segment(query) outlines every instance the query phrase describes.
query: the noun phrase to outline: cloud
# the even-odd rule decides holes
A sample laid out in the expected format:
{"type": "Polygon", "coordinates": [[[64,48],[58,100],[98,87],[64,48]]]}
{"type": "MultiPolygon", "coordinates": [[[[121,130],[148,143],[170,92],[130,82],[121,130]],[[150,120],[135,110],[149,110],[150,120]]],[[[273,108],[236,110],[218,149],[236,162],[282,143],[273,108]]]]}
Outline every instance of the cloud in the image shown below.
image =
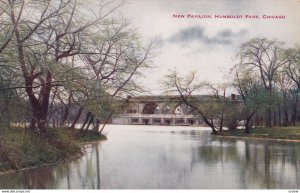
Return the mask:
{"type": "Polygon", "coordinates": [[[200,26],[193,26],[195,27],[191,27],[179,30],[178,32],[171,36],[168,40],[170,43],[174,43],[189,42],[201,40],[203,40],[207,37],[204,34],[204,28],[200,26]]]}
{"type": "Polygon", "coordinates": [[[215,37],[220,38],[231,38],[244,35],[248,33],[248,30],[243,29],[236,33],[233,32],[229,29],[225,29],[221,31],[217,34],[217,36],[215,37]]]}
{"type": "Polygon", "coordinates": [[[244,35],[249,32],[246,30],[240,30],[240,31],[236,33],[229,29],[225,29],[219,32],[214,36],[210,37],[205,34],[205,28],[201,26],[195,26],[183,29],[182,29],[177,32],[174,34],[169,38],[166,40],[170,43],[179,43],[185,45],[192,42],[200,42],[209,45],[231,45],[233,42],[234,38],[239,37],[244,35]]]}

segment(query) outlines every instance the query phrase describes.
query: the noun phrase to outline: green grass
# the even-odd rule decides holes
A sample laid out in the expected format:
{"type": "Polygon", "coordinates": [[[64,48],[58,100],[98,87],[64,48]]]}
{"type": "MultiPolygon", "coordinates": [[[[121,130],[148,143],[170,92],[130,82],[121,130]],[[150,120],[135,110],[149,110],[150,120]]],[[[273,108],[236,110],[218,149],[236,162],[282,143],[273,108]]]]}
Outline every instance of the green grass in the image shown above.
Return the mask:
{"type": "Polygon", "coordinates": [[[102,135],[91,132],[84,133],[77,130],[72,131],[67,129],[49,129],[48,135],[46,139],[36,134],[31,131],[20,128],[2,128],[0,131],[0,172],[11,170],[17,170],[23,168],[46,164],[56,163],[58,162],[65,161],[75,156],[78,156],[82,154],[81,145],[80,147],[79,143],[84,142],[107,139],[102,135]]]}
{"type": "Polygon", "coordinates": [[[87,132],[83,132],[77,131],[76,140],[77,141],[82,143],[85,142],[89,142],[103,140],[107,140],[107,137],[105,135],[101,135],[98,133],[96,133],[92,131],[87,132]]]}
{"type": "Polygon", "coordinates": [[[244,129],[238,129],[233,131],[227,132],[226,131],[223,135],[229,136],[246,137],[266,138],[275,139],[283,139],[296,140],[300,140],[300,126],[295,126],[293,127],[282,127],[262,128],[255,128],[251,129],[250,134],[246,134],[244,129]]]}

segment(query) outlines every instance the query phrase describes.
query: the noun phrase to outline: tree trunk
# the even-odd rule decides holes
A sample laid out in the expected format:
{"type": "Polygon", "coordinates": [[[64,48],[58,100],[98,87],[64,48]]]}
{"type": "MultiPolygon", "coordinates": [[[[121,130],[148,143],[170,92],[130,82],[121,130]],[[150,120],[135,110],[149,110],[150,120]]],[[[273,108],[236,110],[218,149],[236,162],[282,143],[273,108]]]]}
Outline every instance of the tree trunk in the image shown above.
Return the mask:
{"type": "Polygon", "coordinates": [[[258,113],[256,113],[255,118],[255,125],[258,126],[260,125],[259,117],[258,113]]]}
{"type": "Polygon", "coordinates": [[[66,125],[69,114],[69,112],[71,104],[72,93],[71,92],[68,98],[68,103],[66,107],[65,108],[64,115],[63,113],[62,126],[65,127],[66,125]]]}
{"type": "Polygon", "coordinates": [[[285,92],[283,95],[283,126],[288,126],[289,122],[288,108],[287,105],[287,97],[285,92]]]}
{"type": "Polygon", "coordinates": [[[278,123],[280,127],[282,124],[282,119],[281,110],[281,106],[282,105],[278,104],[278,123]]]}
{"type": "Polygon", "coordinates": [[[203,121],[211,128],[214,135],[218,135],[218,132],[213,123],[206,118],[206,116],[202,116],[203,121]]]}
{"type": "Polygon", "coordinates": [[[232,131],[236,129],[238,125],[236,120],[235,119],[231,119],[228,123],[228,128],[231,132],[232,131]]]}
{"type": "Polygon", "coordinates": [[[222,132],[223,130],[223,125],[224,117],[224,113],[222,112],[221,114],[220,127],[219,131],[222,132]]]}
{"type": "Polygon", "coordinates": [[[82,125],[80,129],[80,130],[84,130],[85,126],[87,123],[91,115],[91,112],[88,112],[86,115],[86,117],[83,124],[82,125]]]}
{"type": "Polygon", "coordinates": [[[33,131],[46,134],[46,128],[47,124],[46,121],[47,115],[44,108],[40,105],[39,106],[38,104],[39,108],[33,108],[37,106],[36,104],[32,104],[31,102],[32,110],[32,115],[30,127],[33,131]]]}
{"type": "Polygon", "coordinates": [[[99,132],[101,135],[102,133],[102,132],[104,129],[110,118],[112,117],[113,113],[110,113],[108,117],[105,121],[100,131],[99,132]]]}
{"type": "MultiPolygon", "coordinates": [[[[46,133],[47,120],[47,116],[49,103],[52,76],[51,72],[47,69],[45,80],[41,77],[40,81],[42,82],[38,100],[35,94],[33,87],[33,83],[35,79],[39,76],[39,73],[35,73],[33,69],[29,70],[26,65],[24,49],[24,43],[22,39],[21,41],[20,33],[17,27],[14,32],[16,40],[16,44],[18,51],[18,59],[22,72],[25,82],[25,90],[28,96],[29,101],[32,108],[31,130],[37,130],[41,133],[46,133]]],[[[12,22],[16,25],[15,17],[12,9],[12,22]]]]}
{"type": "Polygon", "coordinates": [[[72,126],[71,124],[70,129],[73,129],[71,130],[75,129],[75,125],[76,125],[82,113],[84,108],[83,107],[79,107],[81,108],[79,109],[75,118],[73,121],[72,126]]]}
{"type": "Polygon", "coordinates": [[[263,120],[265,123],[264,127],[265,126],[269,125],[268,124],[268,118],[266,114],[263,118],[263,120]]]}
{"type": "Polygon", "coordinates": [[[90,127],[91,123],[92,124],[94,120],[94,115],[91,114],[90,119],[85,129],[84,130],[88,131],[90,127]]]}
{"type": "Polygon", "coordinates": [[[254,117],[255,112],[256,111],[252,112],[246,119],[245,128],[245,133],[249,134],[250,132],[251,127],[252,129],[252,124],[251,123],[253,115],[254,117]]]}
{"type": "Polygon", "coordinates": [[[289,117],[287,108],[285,105],[284,107],[283,116],[284,114],[283,126],[288,126],[289,117]]]}
{"type": "Polygon", "coordinates": [[[245,133],[248,134],[249,134],[252,127],[251,122],[251,117],[250,119],[246,119],[245,128],[245,133]]]}
{"type": "Polygon", "coordinates": [[[276,126],[278,124],[277,119],[277,112],[275,111],[273,111],[273,125],[276,126]]]}
{"type": "Polygon", "coordinates": [[[272,127],[272,115],[271,106],[270,108],[271,104],[270,102],[269,104],[268,110],[267,121],[267,127],[272,127]]]}
{"type": "Polygon", "coordinates": [[[97,117],[96,119],[96,123],[93,129],[94,132],[98,132],[99,130],[100,125],[100,121],[97,117]]]}
{"type": "Polygon", "coordinates": [[[31,126],[33,130],[34,130],[38,129],[39,133],[46,134],[47,126],[47,119],[49,103],[51,87],[51,84],[52,76],[50,71],[48,71],[46,76],[46,80],[42,80],[45,81],[42,83],[39,95],[39,99],[38,100],[34,94],[34,92],[32,86],[33,81],[29,81],[33,79],[29,78],[26,84],[26,80],[25,82],[26,85],[29,85],[29,87],[26,87],[26,91],[29,97],[29,99],[32,109],[32,121],[31,126]]]}
{"type": "Polygon", "coordinates": [[[298,100],[299,89],[300,89],[299,87],[296,92],[295,101],[293,107],[293,111],[291,119],[291,123],[294,127],[296,124],[297,114],[298,100]]]}
{"type": "Polygon", "coordinates": [[[41,118],[39,121],[39,129],[40,129],[42,133],[46,133],[47,126],[48,126],[47,122],[48,112],[50,98],[50,94],[52,85],[52,73],[49,71],[47,71],[46,80],[44,84],[41,89],[40,94],[42,98],[41,112],[41,118]]]}
{"type": "MultiPolygon", "coordinates": [[[[269,92],[268,95],[269,93],[269,97],[268,101],[269,100],[267,112],[268,112],[267,119],[267,124],[266,126],[268,127],[272,127],[272,100],[271,102],[272,96],[272,90],[270,85],[270,88],[268,88],[269,92]]],[[[269,84],[271,85],[271,83],[269,84]]]]}
{"type": "Polygon", "coordinates": [[[31,120],[29,128],[34,131],[36,131],[37,125],[37,119],[38,115],[37,117],[37,112],[33,110],[32,111],[31,120]]]}

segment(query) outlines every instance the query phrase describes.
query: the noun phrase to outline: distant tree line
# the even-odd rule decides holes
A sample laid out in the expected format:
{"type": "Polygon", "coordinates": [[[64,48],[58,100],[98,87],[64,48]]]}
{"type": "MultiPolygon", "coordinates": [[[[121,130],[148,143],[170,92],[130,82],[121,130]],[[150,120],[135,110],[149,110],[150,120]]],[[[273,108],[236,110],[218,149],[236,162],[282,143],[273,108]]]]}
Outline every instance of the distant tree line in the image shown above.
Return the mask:
{"type": "Polygon", "coordinates": [[[283,43],[278,41],[273,41],[262,38],[254,38],[242,44],[237,55],[238,62],[228,73],[232,74],[232,80],[221,85],[215,86],[204,82],[200,82],[196,80],[194,72],[183,78],[175,71],[166,76],[163,84],[169,93],[179,93],[183,102],[193,108],[195,113],[200,115],[205,123],[212,128],[212,133],[217,134],[223,131],[223,126],[234,129],[238,126],[238,122],[242,120],[244,123],[246,133],[249,133],[253,125],[269,127],[278,126],[288,126],[295,125],[300,118],[299,112],[299,108],[300,70],[300,50],[298,47],[294,48],[285,48],[283,43]],[[193,94],[204,90],[209,91],[215,96],[216,100],[214,104],[205,105],[197,103],[193,98],[193,94]],[[236,101],[231,101],[221,93],[227,89],[233,88],[237,94],[236,101]]]}

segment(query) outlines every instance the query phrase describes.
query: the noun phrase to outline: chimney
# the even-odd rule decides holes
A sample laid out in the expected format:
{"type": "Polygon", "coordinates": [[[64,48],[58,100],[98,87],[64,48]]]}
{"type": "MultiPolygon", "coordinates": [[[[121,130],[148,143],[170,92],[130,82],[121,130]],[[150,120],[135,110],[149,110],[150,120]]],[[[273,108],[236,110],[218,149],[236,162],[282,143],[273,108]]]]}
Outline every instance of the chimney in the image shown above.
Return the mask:
{"type": "Polygon", "coordinates": [[[236,95],[235,94],[231,94],[231,100],[234,100],[232,101],[236,100],[236,95]]]}

